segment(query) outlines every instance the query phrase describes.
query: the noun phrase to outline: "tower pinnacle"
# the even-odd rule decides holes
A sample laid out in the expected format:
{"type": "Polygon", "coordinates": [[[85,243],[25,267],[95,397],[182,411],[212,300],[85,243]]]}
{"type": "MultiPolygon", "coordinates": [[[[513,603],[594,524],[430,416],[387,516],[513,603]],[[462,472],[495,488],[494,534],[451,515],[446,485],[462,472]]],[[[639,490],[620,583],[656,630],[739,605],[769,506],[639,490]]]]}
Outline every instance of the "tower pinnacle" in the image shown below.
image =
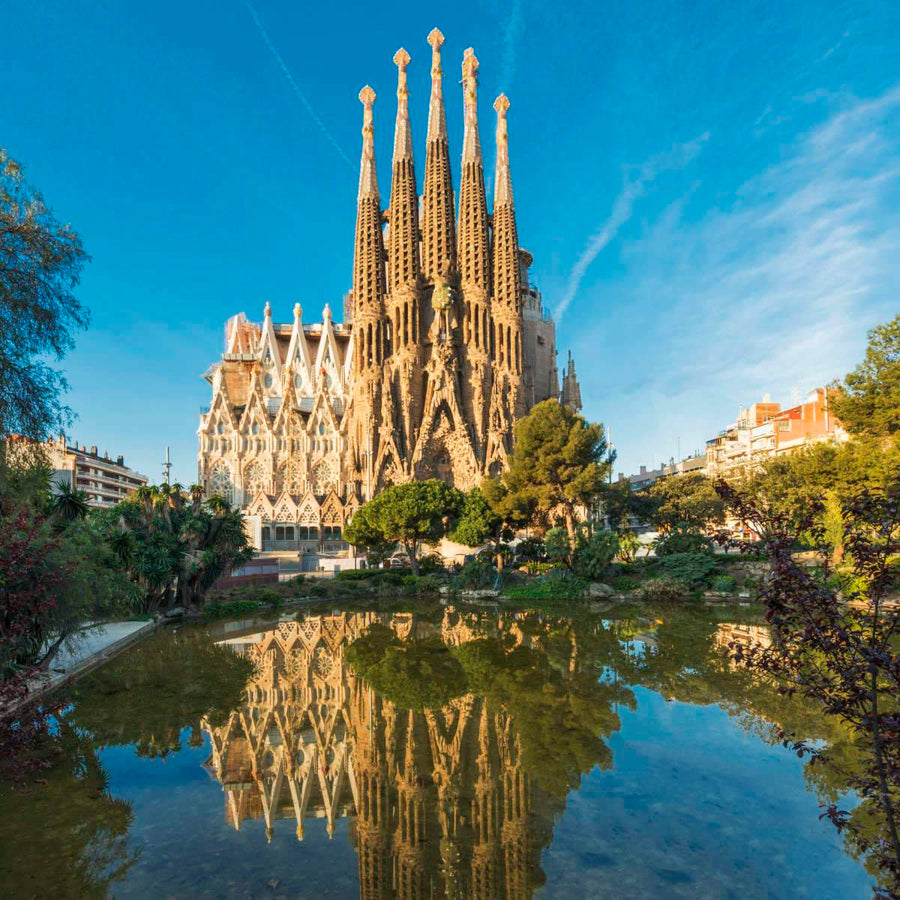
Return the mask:
{"type": "Polygon", "coordinates": [[[398,104],[393,156],[394,163],[401,159],[412,159],[413,154],[408,101],[409,94],[407,84],[406,68],[410,61],[410,57],[405,49],[400,48],[392,58],[398,69],[398,83],[397,92],[398,104]]]}
{"type": "Polygon", "coordinates": [[[443,104],[440,48],[444,42],[444,35],[435,27],[428,35],[428,42],[432,49],[432,62],[431,75],[432,83],[427,134],[427,142],[440,138],[446,138],[446,118],[443,104]]]}
{"type": "Polygon", "coordinates": [[[374,130],[373,107],[376,96],[374,90],[367,85],[359,92],[359,100],[363,103],[364,111],[363,126],[362,130],[363,140],[358,200],[367,197],[378,197],[378,191],[374,152],[374,130]]]}
{"type": "Polygon", "coordinates": [[[465,126],[463,152],[463,163],[471,161],[481,161],[481,150],[478,132],[477,113],[477,72],[479,64],[474,54],[474,50],[470,47],[465,50],[462,66],[462,78],[464,93],[465,126]]]}
{"type": "Polygon", "coordinates": [[[428,36],[428,42],[432,49],[431,89],[427,135],[426,167],[423,188],[422,217],[422,274],[433,283],[436,278],[445,277],[454,267],[455,235],[454,195],[452,183],[445,114],[442,91],[442,79],[440,49],[444,41],[442,33],[435,27],[428,36]]]}
{"type": "Polygon", "coordinates": [[[500,94],[495,101],[494,108],[497,113],[496,140],[496,160],[494,202],[495,210],[498,205],[513,205],[513,196],[509,165],[507,115],[510,104],[509,100],[504,94],[500,94]]]}

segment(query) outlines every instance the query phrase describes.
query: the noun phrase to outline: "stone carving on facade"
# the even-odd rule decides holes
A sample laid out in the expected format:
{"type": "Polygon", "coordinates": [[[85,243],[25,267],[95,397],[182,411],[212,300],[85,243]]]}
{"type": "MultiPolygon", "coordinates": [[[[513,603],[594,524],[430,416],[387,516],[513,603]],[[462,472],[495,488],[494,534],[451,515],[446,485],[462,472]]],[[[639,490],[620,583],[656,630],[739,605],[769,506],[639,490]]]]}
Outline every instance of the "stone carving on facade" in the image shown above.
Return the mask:
{"type": "MultiPolygon", "coordinates": [[[[504,465],[511,447],[512,426],[531,404],[558,393],[552,325],[526,275],[531,256],[519,248],[509,164],[508,99],[498,97],[493,212],[489,213],[477,115],[477,60],[470,48],[463,58],[464,131],[458,216],[454,210],[454,192],[442,86],[441,52],[445,37],[435,28],[429,36],[431,88],[428,113],[424,180],[418,197],[410,119],[409,53],[397,51],[397,107],[388,210],[382,210],[375,167],[374,91],[367,86],[359,93],[363,109],[362,145],[352,281],[346,304],[347,321],[335,324],[327,304],[320,323],[304,323],[302,306],[295,304],[291,324],[276,324],[267,303],[261,325],[240,314],[228,320],[224,355],[207,373],[214,396],[199,425],[199,479],[209,494],[219,493],[249,513],[253,508],[273,513],[274,493],[286,492],[297,509],[306,490],[322,498],[334,490],[349,511],[387,485],[411,478],[443,477],[465,490],[504,465]],[[268,495],[268,505],[254,503],[259,495],[268,495]]],[[[567,386],[567,398],[575,395],[574,373],[567,386]]]]}

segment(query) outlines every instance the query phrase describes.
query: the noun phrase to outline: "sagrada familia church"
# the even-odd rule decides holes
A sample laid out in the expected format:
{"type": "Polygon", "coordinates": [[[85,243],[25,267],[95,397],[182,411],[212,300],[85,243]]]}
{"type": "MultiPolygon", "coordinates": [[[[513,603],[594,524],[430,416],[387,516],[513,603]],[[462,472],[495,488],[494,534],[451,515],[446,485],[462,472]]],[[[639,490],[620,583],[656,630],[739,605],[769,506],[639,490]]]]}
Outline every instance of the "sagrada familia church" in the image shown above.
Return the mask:
{"type": "Polygon", "coordinates": [[[327,304],[320,323],[304,324],[301,305],[295,304],[292,323],[274,324],[268,303],[261,325],[239,314],[228,321],[224,356],[207,371],[213,398],[199,425],[199,480],[210,494],[219,493],[255,520],[262,549],[294,548],[340,538],[340,529],[357,507],[387,485],[435,476],[466,490],[502,470],[510,451],[513,423],[536,403],[554,396],[579,409],[580,394],[571,357],[560,390],[556,361],[555,328],[527,274],[533,257],[519,246],[509,161],[506,96],[496,98],[496,160],[492,213],[489,209],[477,115],[477,58],[469,48],[461,64],[465,121],[457,214],[442,89],[441,34],[436,28],[429,36],[432,58],[424,183],[420,197],[415,172],[407,87],[408,53],[401,48],[393,58],[398,70],[397,107],[389,204],[383,209],[376,176],[372,88],[362,88],[363,140],[357,207],[352,288],[344,300],[344,322],[336,323],[327,304]]]}

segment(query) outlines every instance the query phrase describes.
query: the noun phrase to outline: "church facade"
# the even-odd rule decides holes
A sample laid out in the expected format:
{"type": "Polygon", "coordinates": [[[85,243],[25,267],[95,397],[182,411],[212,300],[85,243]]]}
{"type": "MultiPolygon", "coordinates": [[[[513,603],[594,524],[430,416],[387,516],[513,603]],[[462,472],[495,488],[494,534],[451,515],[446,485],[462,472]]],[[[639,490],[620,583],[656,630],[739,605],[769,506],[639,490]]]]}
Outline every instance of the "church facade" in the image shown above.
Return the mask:
{"type": "MultiPolygon", "coordinates": [[[[375,168],[374,93],[368,85],[358,95],[363,106],[362,150],[351,292],[344,299],[344,322],[335,322],[327,304],[320,323],[304,323],[301,305],[295,304],[291,323],[275,323],[267,303],[262,323],[252,322],[242,313],[227,321],[224,354],[204,375],[212,386],[212,402],[200,417],[198,475],[208,495],[220,494],[258,523],[257,545],[265,549],[340,551],[341,528],[359,505],[390,484],[437,477],[466,490],[503,469],[511,449],[513,423],[538,401],[561,396],[556,365],[555,328],[527,274],[533,257],[519,246],[509,160],[506,96],[497,97],[493,208],[489,211],[477,114],[477,60],[471,49],[464,51],[462,78],[465,121],[458,209],[455,200],[442,90],[441,33],[435,28],[428,37],[432,59],[424,180],[419,194],[411,133],[407,81],[408,54],[401,48],[393,58],[398,70],[397,105],[389,202],[383,210],[375,168]]],[[[569,388],[565,399],[572,404],[581,394],[569,388]]]]}

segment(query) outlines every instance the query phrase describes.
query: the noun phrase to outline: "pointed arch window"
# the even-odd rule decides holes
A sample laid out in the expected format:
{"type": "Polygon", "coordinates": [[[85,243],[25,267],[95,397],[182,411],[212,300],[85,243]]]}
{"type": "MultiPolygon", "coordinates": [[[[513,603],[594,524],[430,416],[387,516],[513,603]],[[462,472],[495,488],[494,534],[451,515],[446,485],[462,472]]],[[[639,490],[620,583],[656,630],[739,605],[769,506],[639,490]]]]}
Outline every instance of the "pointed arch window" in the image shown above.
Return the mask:
{"type": "Polygon", "coordinates": [[[234,488],[231,470],[227,463],[221,460],[213,465],[209,476],[208,491],[211,495],[219,495],[229,503],[232,503],[234,498],[234,488]]]}

